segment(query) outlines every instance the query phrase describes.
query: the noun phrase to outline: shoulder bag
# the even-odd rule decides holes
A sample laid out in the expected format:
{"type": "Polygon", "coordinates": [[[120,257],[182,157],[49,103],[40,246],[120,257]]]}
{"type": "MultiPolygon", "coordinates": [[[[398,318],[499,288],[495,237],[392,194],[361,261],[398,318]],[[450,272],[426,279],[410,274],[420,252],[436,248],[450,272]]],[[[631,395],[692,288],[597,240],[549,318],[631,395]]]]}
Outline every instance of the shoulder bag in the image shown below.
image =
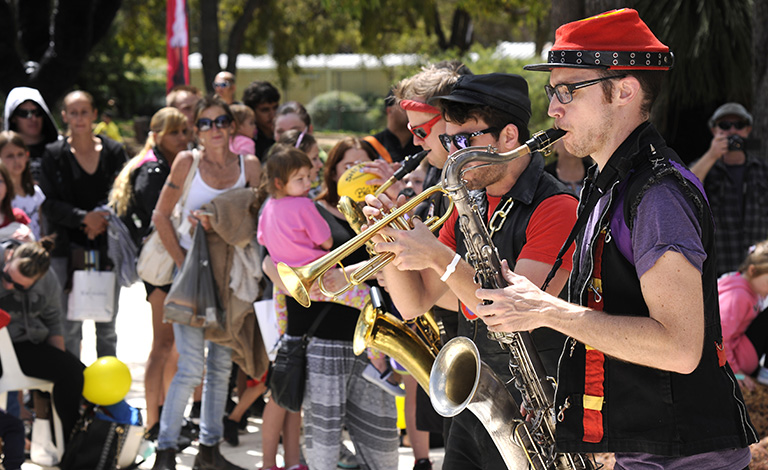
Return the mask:
{"type": "Polygon", "coordinates": [[[283,336],[269,379],[269,387],[271,391],[271,397],[281,407],[292,412],[297,412],[301,410],[306,381],[306,348],[309,341],[322,320],[332,305],[328,303],[318,315],[308,331],[301,337],[293,337],[283,336]]]}
{"type": "MultiPolygon", "coordinates": [[[[174,261],[163,244],[155,227],[142,247],[137,262],[137,273],[142,280],[154,286],[162,286],[171,284],[173,277],[174,261]]],[[[181,222],[183,208],[187,198],[193,177],[199,165],[200,153],[196,148],[193,152],[193,161],[185,180],[182,195],[171,216],[173,226],[176,230],[181,222]]]]}

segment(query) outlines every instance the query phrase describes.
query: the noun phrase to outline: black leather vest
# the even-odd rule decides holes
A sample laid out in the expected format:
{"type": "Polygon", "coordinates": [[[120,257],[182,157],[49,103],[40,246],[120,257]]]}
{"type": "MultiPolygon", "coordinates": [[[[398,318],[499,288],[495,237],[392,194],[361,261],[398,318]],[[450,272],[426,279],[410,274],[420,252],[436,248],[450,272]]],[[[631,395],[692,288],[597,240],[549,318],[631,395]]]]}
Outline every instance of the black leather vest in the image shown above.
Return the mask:
{"type": "MultiPolygon", "coordinates": [[[[705,338],[700,364],[691,374],[679,374],[620,361],[605,356],[603,389],[604,399],[601,410],[603,435],[599,442],[584,442],[584,421],[585,369],[589,367],[585,345],[572,339],[566,341],[559,368],[556,406],[558,410],[568,403],[557,426],[558,450],[565,452],[638,452],[674,456],[690,455],[728,448],[740,448],[757,441],[757,435],[749,420],[739,387],[728,364],[719,366],[718,345],[722,345],[714,253],[714,226],[706,199],[696,185],[696,180],[650,124],[640,126],[614,154],[611,159],[632,159],[632,169],[625,175],[619,176],[611,187],[611,202],[604,209],[595,232],[606,227],[610,235],[610,218],[622,215],[631,233],[636,209],[646,190],[663,178],[672,178],[696,210],[702,233],[702,243],[708,255],[703,267],[702,279],[705,311],[705,338]]],[[[603,310],[610,315],[649,316],[635,268],[620,251],[615,237],[607,236],[603,247],[600,265],[603,310]]],[[[597,263],[594,239],[590,241],[587,252],[580,253],[583,237],[597,235],[581,233],[578,239],[570,287],[570,300],[585,305],[593,272],[578,272],[581,258],[592,260],[591,267],[597,263]]],[[[589,180],[582,195],[590,194],[589,180]]]]}

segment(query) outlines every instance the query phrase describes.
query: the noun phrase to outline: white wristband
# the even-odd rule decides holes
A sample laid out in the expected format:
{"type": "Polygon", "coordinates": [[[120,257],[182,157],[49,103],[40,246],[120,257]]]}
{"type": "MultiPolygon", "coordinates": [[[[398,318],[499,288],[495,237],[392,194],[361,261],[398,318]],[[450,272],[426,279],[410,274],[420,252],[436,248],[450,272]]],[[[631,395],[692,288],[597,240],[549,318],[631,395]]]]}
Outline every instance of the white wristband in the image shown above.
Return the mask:
{"type": "Polygon", "coordinates": [[[446,268],[445,272],[440,279],[442,282],[446,282],[451,275],[455,270],[458,263],[461,259],[461,255],[457,254],[456,253],[450,264],[446,268]]]}

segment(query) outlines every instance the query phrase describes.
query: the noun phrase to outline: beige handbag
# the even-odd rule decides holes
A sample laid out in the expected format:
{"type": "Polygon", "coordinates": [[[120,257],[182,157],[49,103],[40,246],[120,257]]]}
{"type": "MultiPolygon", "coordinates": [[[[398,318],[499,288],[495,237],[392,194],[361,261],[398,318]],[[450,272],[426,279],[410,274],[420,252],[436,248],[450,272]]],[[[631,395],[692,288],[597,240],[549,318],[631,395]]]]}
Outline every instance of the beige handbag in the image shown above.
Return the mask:
{"type": "MultiPolygon", "coordinates": [[[[175,262],[164,246],[156,229],[154,229],[143,245],[137,261],[137,273],[142,280],[154,286],[162,286],[171,284],[175,262]]],[[[196,148],[193,152],[193,161],[184,183],[182,196],[176,205],[170,219],[175,230],[181,223],[183,208],[187,198],[193,177],[198,167],[201,154],[196,148]]]]}

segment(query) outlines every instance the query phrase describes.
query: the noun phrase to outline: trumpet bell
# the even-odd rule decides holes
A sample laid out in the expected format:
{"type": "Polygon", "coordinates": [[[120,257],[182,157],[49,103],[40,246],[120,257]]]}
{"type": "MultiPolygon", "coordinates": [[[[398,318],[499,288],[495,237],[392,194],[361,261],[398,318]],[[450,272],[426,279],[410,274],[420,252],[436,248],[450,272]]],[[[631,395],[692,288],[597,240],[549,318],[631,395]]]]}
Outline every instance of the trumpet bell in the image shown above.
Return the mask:
{"type": "Polygon", "coordinates": [[[301,305],[306,308],[310,306],[311,302],[309,296],[309,286],[305,284],[304,280],[307,277],[302,275],[299,268],[293,268],[280,261],[277,266],[278,273],[283,283],[292,297],[301,305]]]}

